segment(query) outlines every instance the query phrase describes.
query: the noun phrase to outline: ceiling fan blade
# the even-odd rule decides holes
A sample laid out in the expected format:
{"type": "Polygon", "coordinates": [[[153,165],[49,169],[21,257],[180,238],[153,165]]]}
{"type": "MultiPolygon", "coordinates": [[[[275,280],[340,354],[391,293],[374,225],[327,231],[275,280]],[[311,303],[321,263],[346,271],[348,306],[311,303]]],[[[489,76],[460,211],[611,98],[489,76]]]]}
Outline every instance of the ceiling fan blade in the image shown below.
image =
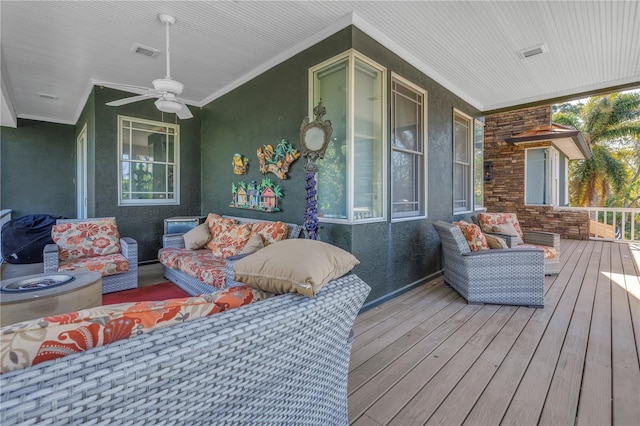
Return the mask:
{"type": "Polygon", "coordinates": [[[157,97],[156,95],[152,94],[143,94],[145,95],[140,95],[113,101],[106,103],[107,106],[120,106],[140,101],[157,97]]]}
{"type": "Polygon", "coordinates": [[[182,109],[176,113],[178,117],[179,118],[185,120],[183,119],[188,119],[193,118],[193,116],[186,104],[182,104],[182,109]]]}

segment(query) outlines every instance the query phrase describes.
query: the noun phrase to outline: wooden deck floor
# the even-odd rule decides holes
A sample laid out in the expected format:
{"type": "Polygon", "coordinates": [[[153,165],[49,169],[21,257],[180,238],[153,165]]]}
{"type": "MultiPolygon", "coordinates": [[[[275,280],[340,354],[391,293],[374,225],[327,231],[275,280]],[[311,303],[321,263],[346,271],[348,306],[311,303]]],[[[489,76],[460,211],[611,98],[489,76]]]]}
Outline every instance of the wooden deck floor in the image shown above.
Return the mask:
{"type": "Polygon", "coordinates": [[[563,240],[562,245],[563,268],[559,275],[545,278],[545,309],[496,305],[468,305],[439,278],[360,315],[356,322],[349,378],[349,420],[352,425],[403,425],[444,424],[493,425],[502,424],[525,425],[541,424],[550,425],[640,425],[640,244],[563,240]]]}

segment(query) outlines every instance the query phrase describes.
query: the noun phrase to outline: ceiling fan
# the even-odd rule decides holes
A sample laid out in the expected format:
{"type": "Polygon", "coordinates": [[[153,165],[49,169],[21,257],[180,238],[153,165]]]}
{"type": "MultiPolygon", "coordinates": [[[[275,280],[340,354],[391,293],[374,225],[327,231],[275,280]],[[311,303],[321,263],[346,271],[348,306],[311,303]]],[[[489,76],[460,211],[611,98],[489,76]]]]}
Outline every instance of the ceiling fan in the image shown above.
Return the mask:
{"type": "Polygon", "coordinates": [[[120,106],[151,98],[158,98],[154,103],[158,110],[168,113],[176,113],[180,119],[188,119],[193,117],[192,113],[182,100],[178,98],[184,88],[183,84],[171,78],[170,67],[170,46],[169,27],[176,22],[175,17],[167,14],[159,14],[158,19],[165,25],[166,35],[166,74],[165,78],[157,79],[152,81],[153,88],[146,88],[135,86],[112,84],[108,85],[139,93],[139,95],[106,103],[109,106],[120,106]]]}

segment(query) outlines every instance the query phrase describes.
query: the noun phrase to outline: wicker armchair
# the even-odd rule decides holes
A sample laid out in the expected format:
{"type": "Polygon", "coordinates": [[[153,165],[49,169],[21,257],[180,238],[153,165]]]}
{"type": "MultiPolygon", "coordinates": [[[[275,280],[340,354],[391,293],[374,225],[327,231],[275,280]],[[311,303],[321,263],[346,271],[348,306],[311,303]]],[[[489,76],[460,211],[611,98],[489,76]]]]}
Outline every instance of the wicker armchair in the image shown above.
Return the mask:
{"type": "MultiPolygon", "coordinates": [[[[560,259],[560,235],[555,233],[540,231],[533,231],[522,229],[522,238],[525,247],[534,246],[545,251],[544,267],[546,275],[558,274],[561,268],[560,259]]],[[[480,214],[471,216],[472,221],[481,228],[483,232],[503,238],[510,248],[519,248],[519,244],[515,235],[494,232],[483,225],[480,215],[488,216],[499,215],[506,215],[503,213],[482,213],[480,214]]],[[[508,214],[516,221],[517,219],[516,214],[508,214]]]]}
{"type": "Polygon", "coordinates": [[[517,305],[527,305],[533,307],[544,307],[544,255],[542,250],[533,248],[483,250],[472,252],[460,229],[455,225],[438,220],[433,224],[442,242],[444,276],[445,282],[457,291],[469,304],[482,303],[517,305]]]}
{"type": "MultiPolygon", "coordinates": [[[[120,272],[108,275],[103,274],[102,279],[103,286],[102,293],[104,294],[138,287],[138,246],[136,241],[129,237],[120,238],[120,253],[128,263],[128,271],[124,272],[120,272]]],[[[44,260],[44,273],[50,273],[61,271],[60,251],[58,245],[54,244],[50,244],[45,246],[43,254],[44,260]]],[[[76,225],[116,218],[91,218],[89,219],[57,219],[56,224],[68,223],[76,225]]],[[[92,263],[100,263],[100,256],[92,258],[92,263]]],[[[87,269],[80,266],[72,268],[79,270],[87,269]]]]}

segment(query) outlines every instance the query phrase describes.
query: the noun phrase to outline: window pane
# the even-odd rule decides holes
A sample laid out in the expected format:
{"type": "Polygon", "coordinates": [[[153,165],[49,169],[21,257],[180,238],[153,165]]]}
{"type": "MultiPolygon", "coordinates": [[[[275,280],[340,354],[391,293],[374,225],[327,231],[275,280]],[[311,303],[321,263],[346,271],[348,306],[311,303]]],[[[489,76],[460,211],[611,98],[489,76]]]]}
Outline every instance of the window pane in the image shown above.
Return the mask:
{"type": "Polygon", "coordinates": [[[347,219],[347,204],[346,200],[347,182],[347,130],[346,126],[348,82],[347,68],[348,60],[343,59],[315,73],[314,84],[314,105],[321,99],[328,113],[324,118],[331,121],[333,129],[331,140],[326,151],[324,159],[318,160],[319,170],[317,174],[317,190],[318,212],[320,217],[347,219]]]}
{"type": "Polygon", "coordinates": [[[545,154],[546,149],[530,149],[526,151],[526,204],[545,204],[546,195],[545,168],[546,163],[545,154]]]}
{"type": "Polygon", "coordinates": [[[424,123],[423,122],[424,94],[402,83],[394,78],[392,85],[393,89],[391,106],[392,110],[392,169],[391,173],[392,193],[392,217],[397,218],[423,215],[425,210],[424,204],[425,198],[423,187],[424,183],[423,134],[424,123]]]}
{"type": "Polygon", "coordinates": [[[457,119],[454,124],[454,146],[455,160],[460,162],[469,163],[469,157],[468,148],[469,144],[468,133],[469,127],[460,123],[457,119]]]}
{"type": "Polygon", "coordinates": [[[382,191],[383,187],[382,176],[382,117],[381,92],[382,88],[380,72],[362,61],[356,58],[355,63],[354,136],[354,220],[365,219],[382,216],[382,191]]]}
{"type": "Polygon", "coordinates": [[[475,121],[474,124],[474,210],[483,207],[483,195],[484,181],[483,177],[484,171],[483,162],[484,164],[483,151],[483,145],[484,127],[481,122],[475,121]]]}
{"type": "Polygon", "coordinates": [[[167,204],[176,204],[180,202],[174,189],[177,185],[178,170],[175,161],[174,151],[178,149],[177,125],[170,125],[142,120],[139,122],[133,119],[125,119],[119,118],[120,150],[121,165],[119,174],[121,199],[122,204],[163,204],[161,200],[172,200],[167,204]],[[125,124],[129,125],[127,130],[125,124]]]}
{"type": "Polygon", "coordinates": [[[463,210],[467,210],[468,203],[466,198],[467,192],[466,188],[467,176],[467,172],[468,168],[466,166],[459,164],[454,164],[454,207],[456,211],[463,210]]]}

